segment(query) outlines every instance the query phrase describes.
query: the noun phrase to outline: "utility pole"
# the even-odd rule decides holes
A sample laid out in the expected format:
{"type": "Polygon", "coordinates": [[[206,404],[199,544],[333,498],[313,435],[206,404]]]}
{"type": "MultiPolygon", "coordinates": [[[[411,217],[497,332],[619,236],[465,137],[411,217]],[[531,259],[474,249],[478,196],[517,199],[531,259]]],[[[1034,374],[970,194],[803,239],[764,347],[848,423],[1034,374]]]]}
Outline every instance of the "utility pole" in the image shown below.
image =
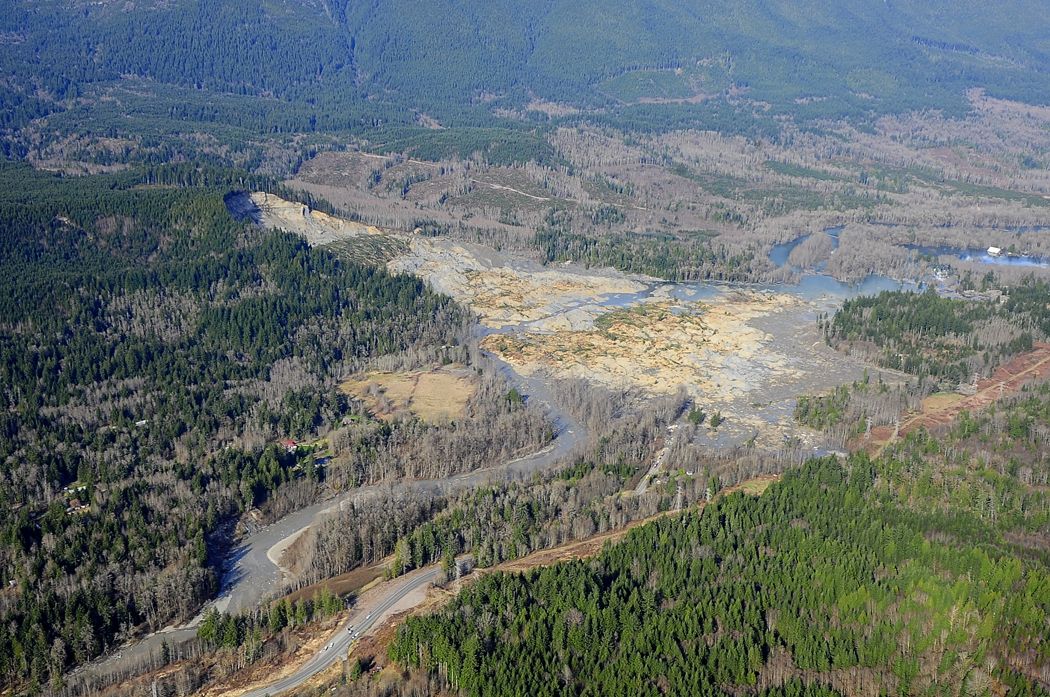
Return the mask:
{"type": "Polygon", "coordinates": [[[462,584],[461,580],[464,574],[464,568],[465,562],[456,561],[454,564],[455,572],[455,579],[453,585],[453,590],[454,594],[458,595],[462,589],[462,584]]]}

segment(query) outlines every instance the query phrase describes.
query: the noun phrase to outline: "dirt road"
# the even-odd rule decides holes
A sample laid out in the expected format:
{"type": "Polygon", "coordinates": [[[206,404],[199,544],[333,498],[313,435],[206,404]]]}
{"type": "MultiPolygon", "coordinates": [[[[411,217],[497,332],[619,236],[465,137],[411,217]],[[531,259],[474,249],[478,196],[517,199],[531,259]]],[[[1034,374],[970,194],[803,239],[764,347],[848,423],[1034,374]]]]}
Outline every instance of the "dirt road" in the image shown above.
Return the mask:
{"type": "Polygon", "coordinates": [[[882,426],[873,428],[865,446],[874,454],[879,454],[897,439],[921,428],[930,430],[951,424],[963,411],[973,412],[981,410],[1003,398],[1017,394],[1030,381],[1050,377],[1050,344],[1036,344],[1033,350],[1012,359],[998,368],[990,377],[978,381],[975,395],[961,396],[956,399],[928,400],[920,411],[908,415],[901,419],[899,431],[892,426],[882,426]]]}
{"type": "MultiPolygon", "coordinates": [[[[435,565],[414,571],[404,576],[381,584],[362,596],[347,627],[341,627],[322,648],[293,672],[282,678],[240,694],[235,697],[256,697],[273,696],[300,686],[318,673],[346,657],[356,639],[368,635],[374,627],[388,617],[422,605],[426,598],[424,593],[410,597],[414,592],[424,590],[439,577],[440,569],[435,565]]],[[[634,521],[620,528],[548,549],[540,550],[521,558],[509,561],[466,577],[467,584],[486,574],[496,572],[519,572],[550,565],[564,561],[589,557],[599,552],[607,543],[619,541],[633,529],[677,512],[667,511],[650,517],[634,521]]],[[[738,491],[759,495],[779,477],[772,475],[755,478],[724,490],[722,496],[738,491]]],[[[471,562],[471,556],[465,555],[456,560],[461,564],[471,562]]]]}

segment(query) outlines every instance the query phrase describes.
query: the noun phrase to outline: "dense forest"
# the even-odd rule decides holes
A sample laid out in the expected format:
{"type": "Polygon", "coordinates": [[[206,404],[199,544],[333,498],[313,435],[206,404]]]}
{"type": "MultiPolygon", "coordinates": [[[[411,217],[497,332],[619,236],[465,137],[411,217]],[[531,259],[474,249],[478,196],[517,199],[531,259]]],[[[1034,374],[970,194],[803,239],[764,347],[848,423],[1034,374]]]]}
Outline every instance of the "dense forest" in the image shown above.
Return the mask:
{"type": "Polygon", "coordinates": [[[376,356],[417,346],[455,344],[462,312],[415,280],[339,260],[288,235],[258,230],[231,220],[222,201],[226,186],[175,186],[188,178],[184,167],[130,175],[63,179],[14,164],[0,165],[0,287],[0,400],[0,502],[4,509],[0,563],[0,674],[5,682],[42,684],[132,635],[140,627],[155,629],[188,616],[215,590],[214,554],[224,520],[261,503],[288,481],[324,475],[271,444],[279,437],[307,438],[340,423],[353,407],[334,388],[332,378],[376,356]]]}
{"type": "Polygon", "coordinates": [[[822,326],[829,343],[841,348],[850,348],[888,368],[898,369],[951,389],[961,382],[969,382],[975,373],[986,375],[998,365],[1016,354],[1030,350],[1036,341],[1045,341],[1050,334],[1050,309],[1046,302],[1050,288],[1045,282],[1029,279],[1009,289],[1001,302],[977,301],[942,297],[931,290],[924,293],[898,291],[851,299],[831,318],[822,320],[822,326]]]}
{"type": "MultiPolygon", "coordinates": [[[[389,652],[396,661],[430,671],[441,683],[469,695],[660,694],[737,694],[772,689],[774,694],[802,694],[821,686],[846,693],[953,694],[1013,687],[1011,694],[1043,694],[1050,657],[1046,631],[1050,606],[1050,576],[1037,549],[1018,551],[1005,542],[1014,520],[984,518],[965,508],[943,511],[899,496],[895,488],[905,479],[939,477],[931,462],[903,453],[874,463],[861,454],[841,463],[833,459],[816,460],[788,474],[759,498],[736,493],[698,511],[665,518],[637,530],[592,560],[565,563],[529,573],[485,575],[435,615],[412,618],[403,626],[389,652]]],[[[919,454],[930,448],[919,439],[910,444],[919,454]]],[[[1046,492],[1039,526],[1046,533],[1046,492]]]]}
{"type": "Polygon", "coordinates": [[[1041,97],[1048,61],[1039,44],[1047,26],[1039,2],[1012,0],[994,15],[972,0],[954,11],[932,11],[917,1],[874,6],[856,0],[813,8],[818,17],[799,23],[796,9],[766,0],[734,5],[718,0],[684,3],[650,2],[643,5],[545,2],[524,7],[511,3],[440,3],[421,13],[400,2],[372,6],[338,1],[241,4],[217,0],[140,3],[132,9],[108,1],[87,7],[61,0],[40,3],[16,2],[5,14],[2,31],[20,38],[9,52],[7,70],[31,71],[51,93],[61,97],[93,82],[132,74],[161,82],[236,94],[270,95],[289,102],[311,96],[317,105],[336,99],[349,103],[371,93],[388,92],[403,104],[420,109],[455,109],[481,94],[506,95],[501,102],[514,104],[531,93],[550,100],[633,103],[641,97],[689,97],[691,88],[709,93],[742,84],[781,111],[799,97],[823,95],[830,104],[808,106],[817,113],[961,106],[962,92],[984,80],[1011,97],[1041,97]],[[14,61],[28,56],[33,60],[16,68],[14,61]]]}
{"type": "MultiPolygon", "coordinates": [[[[610,266],[629,273],[644,274],[675,281],[720,280],[748,280],[752,256],[744,253],[731,253],[724,248],[711,243],[710,236],[699,232],[680,236],[627,234],[606,232],[597,236],[573,232],[571,219],[563,212],[552,210],[545,216],[543,225],[535,234],[533,243],[540,251],[546,263],[570,261],[597,267],[610,266]]],[[[623,213],[617,208],[607,206],[597,209],[591,216],[591,222],[599,226],[607,222],[623,222],[623,213]]]]}
{"type": "MultiPolygon", "coordinates": [[[[503,138],[519,139],[551,117],[533,101],[574,105],[557,119],[568,124],[584,119],[634,131],[665,131],[697,126],[759,136],[775,131],[777,115],[804,120],[844,117],[867,120],[882,114],[936,108],[955,115],[967,111],[966,90],[980,86],[997,96],[1042,104],[1050,61],[1041,43],[1048,26],[1041,2],[1012,0],[994,12],[975,0],[932,8],[916,0],[883,4],[852,0],[807,8],[804,22],[798,8],[771,0],[621,3],[438,3],[421,10],[403,2],[364,4],[340,0],[237,3],[226,0],[153,1],[136,3],[17,0],[0,17],[0,108],[4,129],[31,128],[34,119],[71,113],[73,118],[54,118],[51,128],[70,133],[89,121],[96,134],[166,135],[207,123],[209,129],[245,128],[256,133],[373,132],[376,144],[417,140],[421,153],[448,145],[465,156],[475,147],[500,149],[503,138]],[[443,133],[419,125],[423,114],[453,128],[443,133]],[[496,130],[463,132],[483,125],[496,130]]],[[[27,152],[34,140],[22,137],[4,144],[12,152],[27,152]]],[[[515,147],[515,158],[535,154],[515,147]]]]}

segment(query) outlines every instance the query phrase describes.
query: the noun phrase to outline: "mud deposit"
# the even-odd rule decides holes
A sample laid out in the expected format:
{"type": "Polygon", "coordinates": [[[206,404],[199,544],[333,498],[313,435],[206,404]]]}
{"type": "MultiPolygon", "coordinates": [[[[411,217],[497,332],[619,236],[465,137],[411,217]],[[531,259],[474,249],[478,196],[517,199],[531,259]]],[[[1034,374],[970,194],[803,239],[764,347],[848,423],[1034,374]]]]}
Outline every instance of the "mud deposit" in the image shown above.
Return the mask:
{"type": "MultiPolygon", "coordinates": [[[[480,245],[383,230],[342,220],[262,193],[227,201],[233,214],[299,234],[312,244],[339,249],[369,249],[370,239],[388,239],[397,253],[372,260],[395,272],[412,274],[473,310],[478,317],[483,347],[522,375],[542,382],[574,377],[639,394],[672,393],[683,387],[707,413],[719,412],[726,420],[717,428],[708,428],[702,439],[715,448],[747,443],[776,448],[792,436],[815,448],[822,444],[814,433],[795,425],[793,412],[797,395],[819,393],[861,378],[864,364],[828,349],[815,329],[817,314],[835,309],[844,296],[863,292],[863,288],[827,288],[821,285],[731,287],[699,284],[677,285],[607,269],[598,270],[569,265],[545,266],[480,245]]],[[[348,381],[343,388],[373,402],[377,411],[393,413],[406,409],[417,413],[427,400],[387,375],[385,385],[374,376],[369,380],[348,381]]],[[[423,391],[450,395],[449,384],[423,391]]],[[[409,388],[421,385],[413,375],[409,388]]]]}
{"type": "Polygon", "coordinates": [[[652,393],[672,393],[683,387],[707,413],[720,412],[727,420],[717,429],[710,429],[707,438],[711,445],[726,446],[752,440],[761,445],[776,446],[787,437],[802,434],[793,422],[794,399],[800,394],[820,392],[860,378],[865,366],[827,348],[814,328],[818,307],[788,294],[727,290],[701,302],[680,302],[658,299],[600,314],[587,329],[513,332],[487,336],[481,345],[510,364],[520,373],[551,378],[582,377],[614,388],[633,388],[652,393]]]}
{"type": "Polygon", "coordinates": [[[603,299],[610,296],[643,292],[648,287],[643,281],[614,272],[593,271],[569,266],[547,267],[521,260],[509,258],[487,247],[438,239],[417,238],[409,239],[409,252],[387,264],[391,270],[410,273],[426,280],[431,287],[471,307],[484,327],[491,329],[514,329],[529,325],[534,329],[551,330],[570,330],[588,327],[604,310],[603,299]]]}

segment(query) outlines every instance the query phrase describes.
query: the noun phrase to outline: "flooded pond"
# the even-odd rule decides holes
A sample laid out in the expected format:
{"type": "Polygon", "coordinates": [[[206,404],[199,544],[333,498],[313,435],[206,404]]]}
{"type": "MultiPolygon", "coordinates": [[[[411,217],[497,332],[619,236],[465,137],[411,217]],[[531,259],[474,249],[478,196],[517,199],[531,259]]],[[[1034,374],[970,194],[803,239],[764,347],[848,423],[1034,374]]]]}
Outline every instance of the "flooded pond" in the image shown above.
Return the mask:
{"type": "MultiPolygon", "coordinates": [[[[783,268],[788,262],[790,255],[793,250],[812,236],[812,234],[805,234],[790,241],[774,245],[771,249],[768,255],[769,260],[778,268],[783,268]]],[[[839,246],[839,237],[844,228],[842,225],[825,228],[820,234],[824,234],[828,236],[832,243],[832,251],[837,250],[839,246]]]]}
{"type": "Polygon", "coordinates": [[[855,297],[874,295],[884,291],[920,289],[918,284],[901,282],[882,275],[870,275],[861,282],[853,284],[845,283],[825,274],[813,273],[803,275],[797,283],[769,283],[765,284],[714,282],[655,283],[639,293],[628,293],[602,296],[592,301],[596,305],[608,310],[629,307],[661,297],[684,302],[693,302],[714,299],[726,292],[735,290],[780,293],[795,296],[806,301],[831,300],[838,302],[855,297]]]}
{"type": "Polygon", "coordinates": [[[905,245],[906,248],[930,257],[951,256],[960,260],[992,265],[1040,268],[1050,268],[1050,260],[1038,257],[1013,254],[1005,252],[997,255],[989,254],[987,250],[977,250],[956,248],[944,246],[932,247],[917,245],[905,245]]]}

